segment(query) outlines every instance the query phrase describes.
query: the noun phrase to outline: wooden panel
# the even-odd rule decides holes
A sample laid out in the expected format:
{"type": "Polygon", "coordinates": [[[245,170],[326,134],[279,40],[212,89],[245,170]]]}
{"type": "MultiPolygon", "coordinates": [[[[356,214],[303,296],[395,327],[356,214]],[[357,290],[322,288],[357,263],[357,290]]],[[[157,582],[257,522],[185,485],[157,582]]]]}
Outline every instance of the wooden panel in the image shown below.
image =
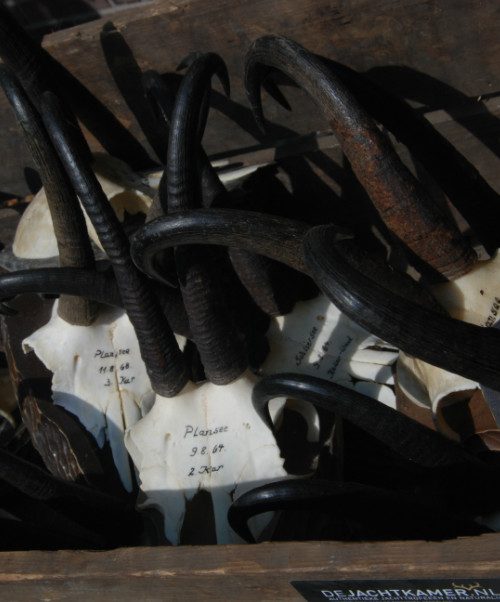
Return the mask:
{"type": "Polygon", "coordinates": [[[5,600],[69,600],[73,601],[116,600],[122,601],[152,600],[225,600],[253,601],[303,600],[289,583],[294,580],[433,578],[480,578],[500,576],[499,535],[485,535],[477,538],[464,538],[438,543],[416,542],[362,543],[280,543],[239,546],[121,549],[108,552],[17,552],[0,554],[0,596],[5,600]]]}
{"type": "MultiPolygon", "coordinates": [[[[112,17],[116,30],[103,33],[104,19],[47,36],[43,46],[65,66],[136,135],[143,139],[137,123],[120,94],[109,70],[111,64],[119,81],[119,68],[128,66],[129,72],[137,77],[138,70],[156,69],[163,73],[173,73],[180,60],[192,50],[218,51],[227,61],[232,81],[232,101],[225,101],[219,92],[214,95],[215,110],[206,133],[207,150],[212,154],[251,145],[262,138],[253,123],[245,100],[241,81],[243,56],[251,41],[264,34],[275,33],[291,36],[315,52],[369,73],[370,77],[392,90],[431,108],[471,104],[469,98],[492,93],[500,89],[500,4],[494,0],[470,3],[466,0],[288,0],[211,0],[160,0],[142,8],[127,10],[112,17]]],[[[26,189],[23,170],[29,163],[3,97],[0,101],[1,138],[4,148],[0,165],[0,191],[24,193],[26,189]]],[[[294,110],[290,115],[268,99],[265,104],[267,116],[277,125],[272,130],[273,136],[283,138],[295,133],[323,129],[325,125],[302,92],[286,88],[294,110]]],[[[128,100],[137,106],[137,98],[128,100]]]]}

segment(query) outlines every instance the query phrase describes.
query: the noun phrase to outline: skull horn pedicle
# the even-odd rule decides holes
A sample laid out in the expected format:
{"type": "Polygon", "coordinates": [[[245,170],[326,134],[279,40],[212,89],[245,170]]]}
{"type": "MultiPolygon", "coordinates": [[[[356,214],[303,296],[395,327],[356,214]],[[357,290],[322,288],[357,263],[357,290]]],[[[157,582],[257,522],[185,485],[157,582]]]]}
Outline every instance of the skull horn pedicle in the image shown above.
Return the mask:
{"type": "Polygon", "coordinates": [[[79,130],[71,130],[71,124],[67,122],[56,97],[51,92],[45,92],[43,100],[43,117],[45,125],[57,150],[74,188],[95,228],[100,241],[112,265],[125,309],[135,330],[144,362],[154,390],[165,397],[175,396],[187,382],[187,370],[181,353],[172,331],[145,279],[135,268],[130,258],[128,240],[114,212],[110,206],[94,174],[81,150],[83,138],[79,130]]]}
{"type": "MultiPolygon", "coordinates": [[[[4,67],[0,67],[0,83],[15,114],[17,121],[23,132],[28,147],[38,169],[47,198],[59,252],[59,259],[61,267],[69,267],[91,269],[95,267],[93,254],[82,210],[75,193],[46,131],[40,117],[14,76],[4,67]]],[[[58,308],[59,315],[70,324],[87,325],[91,324],[96,316],[97,310],[96,304],[82,297],[62,296],[58,308]]]]}
{"type": "MultiPolygon", "coordinates": [[[[286,476],[279,448],[272,433],[264,424],[253,408],[250,399],[256,376],[247,368],[251,345],[248,333],[233,324],[234,305],[250,323],[250,312],[242,310],[240,302],[249,296],[235,277],[225,249],[189,247],[175,248],[175,264],[193,339],[199,351],[208,381],[198,385],[188,385],[176,399],[167,400],[157,396],[151,410],[127,431],[125,443],[136,468],[139,483],[150,504],[161,510],[164,516],[165,535],[172,544],[179,544],[187,504],[200,490],[209,491],[212,506],[202,506],[209,526],[212,513],[216,539],[220,543],[236,543],[239,539],[227,524],[227,512],[232,500],[247,483],[262,483],[286,476]],[[189,438],[190,428],[185,425],[195,425],[205,433],[202,447],[189,438]],[[212,430],[214,423],[224,426],[212,430]],[[244,294],[235,303],[239,291],[244,294]]],[[[211,204],[218,192],[225,193],[217,177],[202,154],[200,143],[208,111],[208,94],[212,77],[215,73],[222,79],[228,93],[227,76],[224,64],[216,54],[198,55],[192,60],[179,89],[171,121],[167,167],[160,186],[159,197],[164,211],[181,221],[189,218],[191,212],[205,203],[211,204]],[[207,178],[203,182],[203,162],[207,178]]],[[[151,232],[151,227],[162,219],[147,223],[146,228],[151,232]]],[[[259,533],[267,522],[267,518],[257,527],[259,533]]],[[[255,321],[250,328],[257,332],[258,327],[255,321]]]]}

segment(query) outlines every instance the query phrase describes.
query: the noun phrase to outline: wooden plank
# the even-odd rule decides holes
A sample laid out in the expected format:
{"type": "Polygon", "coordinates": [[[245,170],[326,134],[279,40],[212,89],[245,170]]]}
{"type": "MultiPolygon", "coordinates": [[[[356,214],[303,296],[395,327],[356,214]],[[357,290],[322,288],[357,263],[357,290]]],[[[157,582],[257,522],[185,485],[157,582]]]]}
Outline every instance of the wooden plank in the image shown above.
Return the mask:
{"type": "Polygon", "coordinates": [[[269,543],[252,546],[133,548],[102,552],[78,551],[0,553],[0,596],[5,600],[84,600],[88,602],[96,600],[163,600],[225,600],[253,601],[303,600],[290,584],[294,580],[450,578],[483,578],[500,576],[499,534],[439,542],[340,543],[336,542],[288,543],[269,543]]]}
{"type": "MultiPolygon", "coordinates": [[[[431,108],[454,107],[471,102],[469,98],[500,90],[500,4],[494,0],[478,2],[435,0],[272,0],[212,0],[161,0],[141,8],[126,10],[112,17],[116,31],[103,34],[104,19],[99,20],[47,36],[44,41],[45,48],[64,65],[103,103],[110,108],[126,128],[143,140],[137,121],[132,115],[111,76],[108,65],[129,66],[130,73],[151,69],[174,75],[175,69],[181,59],[193,50],[218,51],[227,61],[232,81],[232,101],[225,101],[220,93],[214,95],[214,111],[204,140],[210,154],[248,146],[265,139],[256,129],[247,106],[241,80],[244,53],[253,39],[265,34],[276,33],[290,36],[317,53],[369,73],[370,77],[390,89],[431,108]]],[[[0,101],[1,136],[4,149],[0,166],[0,190],[21,194],[26,192],[23,169],[30,164],[3,97],[0,101]]],[[[290,115],[268,99],[265,103],[267,116],[276,126],[270,130],[273,137],[284,137],[325,128],[325,124],[303,93],[286,88],[294,110],[290,115]]],[[[490,137],[499,136],[497,131],[485,134],[490,137]]]]}

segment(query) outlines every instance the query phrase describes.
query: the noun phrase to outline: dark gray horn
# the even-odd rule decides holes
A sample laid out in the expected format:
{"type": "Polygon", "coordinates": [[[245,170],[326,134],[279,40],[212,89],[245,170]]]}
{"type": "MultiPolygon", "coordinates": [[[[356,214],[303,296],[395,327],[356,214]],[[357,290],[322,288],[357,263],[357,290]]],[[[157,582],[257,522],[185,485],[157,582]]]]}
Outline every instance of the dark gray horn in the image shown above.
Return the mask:
{"type": "MultiPolygon", "coordinates": [[[[180,288],[184,301],[192,335],[200,354],[207,378],[216,384],[223,385],[235,380],[247,367],[248,359],[244,336],[236,324],[227,299],[228,295],[221,272],[225,269],[226,250],[184,247],[175,250],[175,259],[180,288]]],[[[210,53],[193,58],[178,91],[172,117],[166,173],[167,204],[160,191],[160,199],[164,209],[169,215],[195,208],[203,205],[199,173],[200,142],[208,111],[208,95],[213,75],[218,75],[227,94],[229,94],[229,81],[225,64],[218,55],[210,53]]]]}
{"type": "MultiPolygon", "coordinates": [[[[500,391],[500,330],[477,326],[448,317],[418,304],[411,300],[389,290],[372,277],[369,267],[370,261],[363,267],[363,252],[352,238],[348,239],[334,226],[318,226],[307,232],[304,241],[304,252],[307,268],[321,290],[339,309],[355,322],[408,354],[421,359],[433,365],[463,376],[500,391]],[[348,259],[353,254],[358,259],[353,266],[348,259]]],[[[385,270],[394,274],[387,265],[385,270]]]]}
{"type": "Polygon", "coordinates": [[[164,249],[180,245],[201,244],[226,246],[232,248],[241,248],[274,259],[302,272],[308,273],[303,254],[303,238],[311,226],[302,222],[252,211],[225,209],[196,209],[154,220],[136,231],[131,238],[131,252],[133,260],[139,269],[154,278],[156,273],[155,256],[164,249]]]}
{"type": "Polygon", "coordinates": [[[49,91],[44,94],[42,115],[46,127],[74,188],[78,195],[93,225],[113,268],[124,306],[137,335],[142,357],[145,363],[153,388],[158,394],[169,397],[175,396],[184,386],[188,377],[186,366],[172,331],[144,276],[136,269],[130,257],[128,240],[92,169],[80,151],[82,146],[80,130],[72,129],[71,124],[67,122],[57,98],[49,91]]]}
{"type": "Polygon", "coordinates": [[[380,261],[375,272],[373,260],[348,233],[333,226],[312,227],[302,223],[248,211],[204,209],[155,220],[135,233],[132,240],[132,254],[137,266],[146,271],[155,254],[165,248],[183,245],[207,244],[224,245],[259,253],[290,266],[311,276],[327,297],[354,322],[400,349],[431,364],[479,382],[496,390],[500,390],[500,331],[471,324],[454,319],[435,309],[433,300],[424,295],[420,298],[422,305],[414,301],[414,290],[418,285],[407,275],[399,274],[380,261]],[[356,267],[352,266],[338,249],[339,244],[345,246],[347,254],[356,258],[356,267]]]}
{"type": "MultiPolygon", "coordinates": [[[[15,114],[17,121],[23,132],[25,140],[39,173],[45,192],[51,216],[58,247],[60,266],[90,269],[95,268],[94,257],[82,209],[75,193],[46,131],[41,118],[14,76],[4,67],[0,67],[0,83],[15,114]]],[[[84,297],[68,296],[64,295],[60,300],[58,311],[59,315],[70,324],[87,325],[91,324],[97,314],[97,305],[84,297]]]]}
{"type": "MultiPolygon", "coordinates": [[[[123,302],[114,275],[110,269],[102,271],[73,268],[40,268],[0,274],[0,299],[5,301],[22,294],[33,293],[55,295],[70,295],[84,297],[105,305],[123,307],[123,302]]],[[[161,307],[173,331],[187,338],[191,338],[187,318],[179,289],[153,286],[161,307]]]]}

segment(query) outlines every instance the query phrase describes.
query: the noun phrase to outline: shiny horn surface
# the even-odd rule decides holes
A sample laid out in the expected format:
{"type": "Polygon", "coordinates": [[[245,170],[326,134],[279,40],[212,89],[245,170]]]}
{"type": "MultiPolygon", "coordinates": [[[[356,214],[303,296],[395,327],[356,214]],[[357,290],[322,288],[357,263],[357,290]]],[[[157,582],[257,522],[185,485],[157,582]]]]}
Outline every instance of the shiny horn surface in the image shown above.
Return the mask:
{"type": "Polygon", "coordinates": [[[387,289],[368,276],[360,264],[353,268],[342,252],[343,237],[338,235],[338,229],[333,226],[320,226],[309,230],[304,241],[304,255],[309,271],[319,287],[332,302],[351,319],[371,332],[402,350],[431,364],[479,382],[496,390],[500,390],[500,331],[477,326],[451,318],[422,306],[387,289]]]}
{"type": "Polygon", "coordinates": [[[247,54],[245,72],[245,85],[255,118],[262,127],[264,123],[260,92],[262,80],[267,76],[270,68],[277,69],[286,74],[308,93],[322,110],[338,139],[358,179],[368,194],[388,228],[421,259],[447,278],[455,278],[471,269],[477,259],[475,253],[467,240],[463,238],[451,219],[439,209],[420,184],[402,163],[397,155],[374,122],[347,88],[320,60],[294,41],[278,36],[266,36],[254,41],[247,54]]]}
{"type": "Polygon", "coordinates": [[[133,325],[138,339],[142,357],[145,363],[153,388],[157,393],[169,397],[174,396],[184,387],[188,377],[186,365],[172,331],[144,276],[137,271],[130,257],[129,242],[95,175],[80,151],[81,131],[71,130],[71,124],[66,121],[55,96],[48,91],[44,96],[44,122],[74,187],[94,226],[100,241],[112,265],[124,306],[133,325]]]}

